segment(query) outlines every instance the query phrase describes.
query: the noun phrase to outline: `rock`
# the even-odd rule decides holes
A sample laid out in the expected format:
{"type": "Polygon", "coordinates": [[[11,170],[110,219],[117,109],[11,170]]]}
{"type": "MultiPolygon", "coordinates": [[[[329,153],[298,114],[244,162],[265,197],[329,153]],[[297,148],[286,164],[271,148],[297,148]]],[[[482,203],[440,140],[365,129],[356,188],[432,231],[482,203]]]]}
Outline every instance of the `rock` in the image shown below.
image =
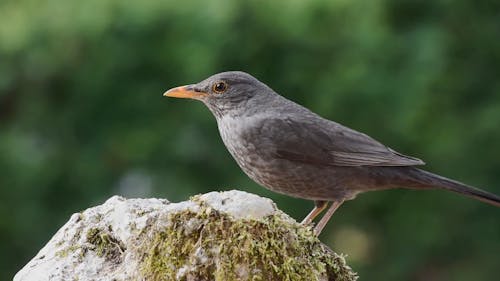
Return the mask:
{"type": "Polygon", "coordinates": [[[278,209],[272,200],[244,192],[234,190],[225,192],[213,192],[196,196],[185,202],[173,203],[160,199],[130,199],[114,196],[103,204],[73,215],[69,220],[25,267],[16,274],[14,281],[46,280],[197,280],[356,280],[357,276],[346,264],[344,258],[332,252],[314,236],[310,227],[304,227],[278,209]]]}

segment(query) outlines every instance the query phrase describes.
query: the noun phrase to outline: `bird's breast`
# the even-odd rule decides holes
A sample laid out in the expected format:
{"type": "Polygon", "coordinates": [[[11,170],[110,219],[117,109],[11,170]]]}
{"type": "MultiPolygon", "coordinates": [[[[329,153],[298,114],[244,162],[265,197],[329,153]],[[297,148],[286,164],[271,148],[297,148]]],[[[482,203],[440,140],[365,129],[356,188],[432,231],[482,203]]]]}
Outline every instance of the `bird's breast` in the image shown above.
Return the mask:
{"type": "Polygon", "coordinates": [[[353,196],[352,192],[344,188],[353,184],[347,181],[350,177],[350,170],[343,168],[323,167],[313,166],[306,163],[293,162],[277,156],[274,152],[275,147],[279,147],[280,143],[275,143],[268,137],[262,134],[262,118],[236,118],[224,117],[217,121],[221,137],[227,149],[244,172],[257,183],[273,191],[297,197],[315,200],[323,200],[327,198],[348,198],[353,196]]]}
{"type": "Polygon", "coordinates": [[[252,180],[265,187],[274,191],[299,197],[310,180],[308,175],[303,174],[305,170],[299,165],[295,164],[291,165],[288,161],[277,157],[273,151],[275,146],[280,144],[273,143],[269,138],[262,134],[262,123],[266,121],[261,118],[243,118],[237,119],[229,118],[223,119],[218,122],[220,134],[226,147],[240,167],[252,180]]]}
{"type": "Polygon", "coordinates": [[[218,122],[219,130],[222,139],[225,145],[231,154],[240,165],[245,165],[248,161],[257,160],[259,152],[256,146],[259,136],[258,134],[252,134],[249,130],[250,125],[248,120],[237,120],[233,118],[227,117],[218,122]]]}
{"type": "Polygon", "coordinates": [[[245,173],[254,180],[261,184],[262,184],[261,179],[263,175],[270,167],[272,160],[271,158],[266,156],[266,152],[269,148],[266,144],[265,138],[259,133],[259,122],[258,118],[237,118],[225,117],[218,121],[219,132],[226,147],[235,160],[245,173]]]}

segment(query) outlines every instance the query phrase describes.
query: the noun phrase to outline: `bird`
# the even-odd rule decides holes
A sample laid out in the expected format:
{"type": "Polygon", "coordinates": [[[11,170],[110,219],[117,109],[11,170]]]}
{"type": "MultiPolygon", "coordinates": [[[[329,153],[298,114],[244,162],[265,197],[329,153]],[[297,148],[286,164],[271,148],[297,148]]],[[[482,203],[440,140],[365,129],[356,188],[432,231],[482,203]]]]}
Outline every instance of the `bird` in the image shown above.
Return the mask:
{"type": "Polygon", "coordinates": [[[421,190],[438,189],[451,191],[477,199],[500,208],[500,197],[480,189],[418,168],[425,164],[422,160],[399,153],[367,135],[322,117],[308,109],[280,95],[268,86],[251,75],[241,71],[228,71],[213,75],[198,83],[173,88],[163,93],[165,97],[186,98],[202,101],[215,117],[220,135],[224,144],[241,169],[255,182],[271,191],[298,198],[314,201],[314,207],[303,220],[301,224],[308,225],[331,204],[313,230],[315,235],[319,235],[333,214],[343,202],[354,199],[359,193],[396,188],[403,188],[421,190]]]}

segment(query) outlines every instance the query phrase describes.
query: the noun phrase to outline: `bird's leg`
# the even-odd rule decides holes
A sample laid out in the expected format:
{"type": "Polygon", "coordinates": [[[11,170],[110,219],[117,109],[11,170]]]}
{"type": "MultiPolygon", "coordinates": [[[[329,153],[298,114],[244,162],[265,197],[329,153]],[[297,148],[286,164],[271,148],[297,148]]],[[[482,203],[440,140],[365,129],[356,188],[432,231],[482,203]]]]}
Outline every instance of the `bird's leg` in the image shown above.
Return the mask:
{"type": "Polygon", "coordinates": [[[327,207],[328,203],[327,201],[314,201],[315,205],[315,206],[311,212],[305,217],[301,223],[303,225],[307,225],[311,223],[323,210],[327,207]]]}
{"type": "Polygon", "coordinates": [[[319,236],[321,232],[328,222],[333,214],[337,209],[343,202],[344,201],[333,201],[331,206],[330,207],[321,219],[314,229],[314,232],[316,236],[319,236]]]}

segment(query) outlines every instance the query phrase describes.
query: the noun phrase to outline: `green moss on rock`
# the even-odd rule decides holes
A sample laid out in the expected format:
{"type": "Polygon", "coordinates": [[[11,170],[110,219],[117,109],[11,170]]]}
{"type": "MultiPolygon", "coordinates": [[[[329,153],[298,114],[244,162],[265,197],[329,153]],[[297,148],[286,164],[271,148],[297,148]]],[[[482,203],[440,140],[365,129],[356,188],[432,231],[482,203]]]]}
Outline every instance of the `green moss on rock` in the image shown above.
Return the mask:
{"type": "Polygon", "coordinates": [[[144,241],[143,250],[145,254],[141,267],[141,275],[147,280],[291,280],[332,280],[347,281],[356,280],[357,276],[345,263],[344,258],[332,252],[315,237],[310,229],[302,226],[280,213],[260,219],[234,219],[230,216],[216,211],[200,203],[201,210],[196,212],[188,211],[170,214],[170,224],[144,241]]]}
{"type": "Polygon", "coordinates": [[[79,249],[79,247],[74,245],[72,245],[56,252],[55,255],[60,258],[65,258],[70,254],[74,252],[79,249]]]}
{"type": "Polygon", "coordinates": [[[106,231],[98,228],[90,228],[87,232],[86,237],[86,241],[92,245],[92,248],[87,250],[93,250],[99,257],[103,257],[110,261],[117,263],[121,262],[122,253],[124,252],[125,248],[122,242],[120,241],[111,234],[111,230],[106,231]]]}

